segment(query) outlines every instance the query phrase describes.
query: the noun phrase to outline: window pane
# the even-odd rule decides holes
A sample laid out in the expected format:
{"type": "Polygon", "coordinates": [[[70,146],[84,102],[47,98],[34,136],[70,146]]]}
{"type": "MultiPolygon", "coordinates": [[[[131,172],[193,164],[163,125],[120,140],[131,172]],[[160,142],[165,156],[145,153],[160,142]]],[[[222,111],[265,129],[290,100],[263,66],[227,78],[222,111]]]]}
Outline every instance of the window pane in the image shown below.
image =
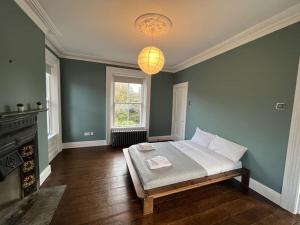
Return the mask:
{"type": "MultiPolygon", "coordinates": [[[[47,112],[47,132],[49,136],[51,133],[51,123],[50,119],[49,110],[47,112]]],[[[46,107],[48,108],[46,109],[50,109],[50,105],[48,100],[46,103],[47,103],[46,107]]]]}
{"type": "Polygon", "coordinates": [[[46,106],[48,110],[47,113],[47,129],[48,135],[51,135],[52,134],[51,117],[51,110],[52,112],[51,103],[51,94],[49,93],[51,93],[50,89],[51,91],[51,83],[50,76],[52,76],[48,73],[46,73],[46,106]]]}
{"type": "Polygon", "coordinates": [[[121,127],[136,126],[140,126],[141,124],[141,104],[115,104],[114,119],[114,126],[121,127]]]}
{"type": "Polygon", "coordinates": [[[127,125],[128,117],[128,105],[126,104],[115,104],[114,119],[114,125],[117,126],[125,126],[127,125]]]}
{"type": "Polygon", "coordinates": [[[114,116],[113,114],[114,121],[113,125],[116,127],[132,127],[141,126],[141,109],[142,103],[142,84],[130,83],[118,82],[114,82],[114,116]]]}
{"type": "Polygon", "coordinates": [[[142,97],[141,92],[142,86],[143,85],[139,84],[130,83],[128,89],[128,103],[141,103],[142,101],[142,97]]]}
{"type": "Polygon", "coordinates": [[[127,103],[128,87],[128,83],[124,83],[116,82],[114,84],[114,93],[115,91],[114,96],[114,102],[119,103],[127,103]]]}
{"type": "Polygon", "coordinates": [[[130,104],[129,107],[129,122],[128,120],[129,125],[132,125],[137,126],[141,124],[141,104],[130,104]]]}

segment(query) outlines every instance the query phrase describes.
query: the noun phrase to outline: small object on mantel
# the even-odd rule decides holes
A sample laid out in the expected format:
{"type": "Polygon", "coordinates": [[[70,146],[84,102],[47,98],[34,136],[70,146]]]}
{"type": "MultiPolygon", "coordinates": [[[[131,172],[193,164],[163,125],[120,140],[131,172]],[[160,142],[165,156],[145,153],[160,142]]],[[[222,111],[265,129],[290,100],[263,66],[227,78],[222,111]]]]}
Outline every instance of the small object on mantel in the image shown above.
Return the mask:
{"type": "Polygon", "coordinates": [[[0,118],[5,118],[19,115],[23,115],[35,113],[44,112],[48,110],[49,109],[44,108],[46,109],[42,109],[28,110],[24,111],[20,112],[21,111],[8,112],[4,112],[0,113],[0,118]]]}
{"type": "Polygon", "coordinates": [[[42,103],[41,102],[37,102],[36,105],[37,105],[37,109],[39,109],[39,110],[43,109],[42,103]]]}
{"type": "Polygon", "coordinates": [[[25,109],[24,105],[21,103],[17,104],[18,113],[19,112],[23,112],[25,109]]]}

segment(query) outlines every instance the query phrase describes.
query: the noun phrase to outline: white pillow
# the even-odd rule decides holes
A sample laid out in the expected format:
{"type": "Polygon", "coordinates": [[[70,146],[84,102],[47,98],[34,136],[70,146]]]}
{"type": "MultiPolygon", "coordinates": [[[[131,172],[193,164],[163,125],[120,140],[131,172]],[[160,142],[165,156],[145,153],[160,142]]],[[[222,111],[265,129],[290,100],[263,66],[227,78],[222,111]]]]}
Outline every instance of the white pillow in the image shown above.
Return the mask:
{"type": "Polygon", "coordinates": [[[240,160],[247,150],[247,148],[238,144],[223,138],[216,135],[216,136],[213,141],[212,141],[208,147],[210,149],[222,155],[235,162],[237,162],[240,160]]]}
{"type": "Polygon", "coordinates": [[[191,141],[200,145],[207,148],[212,141],[215,137],[217,135],[212,134],[208,132],[206,132],[198,128],[197,128],[194,135],[191,140],[191,141]]]}

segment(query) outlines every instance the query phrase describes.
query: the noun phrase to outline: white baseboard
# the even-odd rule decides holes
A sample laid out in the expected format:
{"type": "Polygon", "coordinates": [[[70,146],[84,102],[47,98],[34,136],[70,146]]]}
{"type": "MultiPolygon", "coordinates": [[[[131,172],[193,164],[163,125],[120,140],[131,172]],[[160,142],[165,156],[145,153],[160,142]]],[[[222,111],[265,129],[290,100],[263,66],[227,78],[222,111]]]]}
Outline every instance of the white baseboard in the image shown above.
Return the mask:
{"type": "MultiPolygon", "coordinates": [[[[280,206],[280,204],[281,194],[266,186],[255,180],[251,178],[250,177],[249,187],[253,190],[271,201],[280,206]]],[[[241,181],[241,177],[238,177],[234,179],[238,180],[240,183],[241,181]]]]}
{"type": "Polygon", "coordinates": [[[62,148],[61,139],[59,135],[57,134],[53,134],[55,135],[48,136],[48,153],[49,163],[61,152],[62,148]]]}
{"type": "Polygon", "coordinates": [[[167,135],[163,136],[156,136],[148,137],[148,141],[152,142],[165,141],[169,140],[173,140],[173,137],[170,135],[167,135]]]}
{"type": "Polygon", "coordinates": [[[86,147],[103,146],[107,145],[107,144],[106,140],[96,140],[94,141],[89,141],[73,142],[63,143],[63,149],[76,148],[86,147]]]}
{"type": "Polygon", "coordinates": [[[50,151],[48,156],[49,160],[49,164],[58,154],[62,151],[60,151],[58,149],[50,151]]]}
{"type": "Polygon", "coordinates": [[[40,174],[40,185],[44,184],[43,183],[48,177],[51,173],[51,165],[48,165],[40,174]]]}

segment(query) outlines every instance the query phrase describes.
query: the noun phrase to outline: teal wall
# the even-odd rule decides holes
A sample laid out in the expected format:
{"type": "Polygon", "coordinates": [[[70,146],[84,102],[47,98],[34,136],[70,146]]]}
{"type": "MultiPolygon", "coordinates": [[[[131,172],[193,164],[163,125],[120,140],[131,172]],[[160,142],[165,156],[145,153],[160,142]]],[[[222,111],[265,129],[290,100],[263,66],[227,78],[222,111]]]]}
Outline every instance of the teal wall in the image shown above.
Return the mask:
{"type": "Polygon", "coordinates": [[[191,138],[197,126],[214,133],[237,142],[250,148],[243,160],[243,165],[251,170],[251,176],[256,180],[281,193],[290,124],[300,51],[300,22],[286,28],[256,40],[218,56],[177,73],[174,79],[175,83],[189,81],[189,89],[188,96],[190,103],[187,110],[186,138],[191,138]],[[275,111],[275,102],[285,102],[288,106],[286,111],[275,111]]]}
{"type": "MultiPolygon", "coordinates": [[[[62,126],[63,142],[72,142],[94,140],[106,140],[106,81],[106,65],[99,63],[68,59],[61,59],[61,81],[62,113],[62,126]],[[95,136],[83,136],[84,131],[91,131],[95,132],[95,136]]],[[[170,118],[172,103],[172,88],[173,78],[171,74],[167,73],[162,73],[153,76],[151,92],[150,136],[165,135],[170,135],[171,129],[171,116],[170,118]]]]}
{"type": "Polygon", "coordinates": [[[68,59],[61,59],[61,91],[62,113],[62,135],[63,142],[72,142],[94,140],[105,140],[106,136],[105,132],[106,122],[106,87],[105,79],[106,67],[104,64],[68,59]],[[91,131],[95,132],[95,136],[83,136],[84,131],[91,131]]]}
{"type": "Polygon", "coordinates": [[[151,91],[150,114],[150,133],[149,131],[150,136],[162,136],[171,134],[172,110],[173,83],[173,74],[165,72],[160,72],[159,74],[152,76],[151,85],[151,91]]]}
{"type": "MultiPolygon", "coordinates": [[[[11,0],[0,0],[0,28],[1,32],[0,39],[0,112],[14,110],[17,103],[30,104],[34,106],[37,101],[41,101],[45,106],[45,40],[43,32],[33,23],[29,17],[25,15],[21,9],[11,0]],[[8,63],[10,59],[12,59],[12,63],[8,63]]],[[[39,154],[40,160],[40,173],[48,164],[48,154],[46,113],[41,113],[38,117],[39,154]]]]}

